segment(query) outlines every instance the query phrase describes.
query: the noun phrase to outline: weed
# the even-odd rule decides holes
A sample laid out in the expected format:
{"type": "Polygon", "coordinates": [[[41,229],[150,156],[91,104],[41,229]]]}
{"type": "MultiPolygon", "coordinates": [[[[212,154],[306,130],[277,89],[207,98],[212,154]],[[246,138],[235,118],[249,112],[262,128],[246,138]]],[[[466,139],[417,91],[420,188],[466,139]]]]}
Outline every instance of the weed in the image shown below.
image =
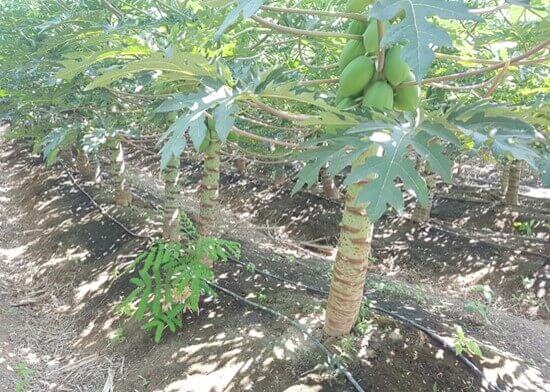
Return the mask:
{"type": "Polygon", "coordinates": [[[360,335],[364,335],[369,332],[372,328],[373,323],[371,317],[370,319],[371,312],[368,301],[363,301],[361,305],[358,317],[356,323],[354,327],[354,331],[360,335]]]}
{"type": "Polygon", "coordinates": [[[240,244],[210,237],[200,237],[184,247],[180,244],[156,242],[147,250],[136,258],[131,267],[138,272],[138,276],[131,278],[130,282],[137,286],[122,303],[119,309],[125,315],[133,316],[138,321],[146,320],[143,329],[155,331],[154,338],[156,342],[160,341],[166,328],[173,332],[182,325],[180,314],[187,310],[198,311],[200,295],[216,295],[207,282],[214,277],[212,270],[203,263],[204,260],[219,261],[227,261],[229,257],[240,257],[240,244]]]}
{"type": "Polygon", "coordinates": [[[422,304],[426,302],[426,295],[425,291],[421,286],[417,285],[415,285],[413,297],[415,301],[419,304],[422,304]]]}
{"type": "Polygon", "coordinates": [[[490,324],[489,320],[487,316],[488,312],[488,307],[491,303],[493,298],[493,293],[490,287],[486,285],[474,285],[471,290],[476,293],[480,294],[483,298],[483,302],[477,299],[469,301],[465,304],[465,309],[467,313],[474,314],[478,314],[484,319],[485,323],[490,324]]]}
{"type": "Polygon", "coordinates": [[[250,273],[254,273],[256,269],[256,265],[254,263],[250,262],[245,265],[245,270],[250,273]]]}
{"type": "Polygon", "coordinates": [[[476,356],[482,359],[483,355],[481,350],[478,344],[474,341],[466,336],[463,330],[460,326],[456,325],[455,328],[455,332],[453,335],[454,341],[454,345],[457,355],[464,353],[464,352],[472,356],[476,356]]]}
{"type": "Polygon", "coordinates": [[[352,360],[355,355],[357,350],[355,346],[355,339],[352,335],[348,335],[341,338],[335,348],[338,353],[337,357],[340,362],[346,365],[352,360]]]}
{"type": "Polygon", "coordinates": [[[32,369],[29,368],[26,363],[22,362],[17,364],[15,370],[17,375],[19,379],[14,386],[14,392],[26,392],[28,387],[29,382],[29,378],[33,373],[32,369]]]}
{"type": "Polygon", "coordinates": [[[534,227],[537,223],[535,219],[531,219],[528,221],[517,221],[513,222],[513,227],[520,233],[527,236],[532,236],[534,231],[534,227]]]}
{"type": "Polygon", "coordinates": [[[114,344],[122,343],[126,338],[124,335],[124,330],[121,328],[117,328],[113,333],[110,339],[114,344]]]}
{"type": "Polygon", "coordinates": [[[267,298],[268,298],[264,291],[265,290],[263,287],[257,295],[256,299],[258,303],[262,304],[266,304],[267,302],[267,298]]]}
{"type": "Polygon", "coordinates": [[[408,296],[407,287],[402,283],[396,282],[371,281],[367,282],[367,286],[377,292],[381,295],[387,297],[399,298],[403,298],[408,296]]]}

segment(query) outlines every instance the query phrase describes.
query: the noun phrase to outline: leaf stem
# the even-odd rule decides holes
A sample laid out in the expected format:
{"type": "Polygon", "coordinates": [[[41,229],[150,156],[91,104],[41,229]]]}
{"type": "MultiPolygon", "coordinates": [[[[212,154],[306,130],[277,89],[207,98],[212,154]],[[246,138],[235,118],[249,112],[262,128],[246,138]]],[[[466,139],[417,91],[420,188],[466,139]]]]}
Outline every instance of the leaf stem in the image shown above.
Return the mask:
{"type": "Polygon", "coordinates": [[[302,14],[333,17],[342,18],[352,19],[365,22],[369,20],[368,16],[356,13],[338,12],[317,10],[298,8],[289,8],[283,7],[267,6],[265,5],[260,7],[262,10],[269,11],[287,13],[302,14]]]}
{"type": "Polygon", "coordinates": [[[259,24],[263,26],[282,33],[286,33],[298,36],[322,37],[329,38],[339,38],[354,39],[358,40],[363,39],[361,35],[352,34],[335,32],[307,30],[289,27],[280,25],[258,16],[254,15],[255,16],[250,17],[259,24]]]}

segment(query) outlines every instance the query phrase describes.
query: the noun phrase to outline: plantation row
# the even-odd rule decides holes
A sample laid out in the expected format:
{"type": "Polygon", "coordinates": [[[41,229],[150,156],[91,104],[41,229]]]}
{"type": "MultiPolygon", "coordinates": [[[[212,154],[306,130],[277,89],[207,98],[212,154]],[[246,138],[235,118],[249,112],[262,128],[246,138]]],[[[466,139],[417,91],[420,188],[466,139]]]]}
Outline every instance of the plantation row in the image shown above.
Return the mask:
{"type": "Polygon", "coordinates": [[[156,157],[164,185],[162,232],[132,264],[136,272],[129,281],[136,287],[120,306],[127,315],[136,317],[160,341],[164,333],[182,327],[182,312],[198,310],[201,296],[213,295],[214,263],[239,257],[239,244],[219,238],[220,206],[220,165],[225,157],[235,163],[234,172],[245,173],[249,162],[276,168],[275,176],[292,177],[295,194],[320,183],[327,198],[339,198],[336,182],[345,193],[336,260],[333,265],[323,330],[327,336],[347,336],[357,323],[362,306],[373,233],[378,220],[386,213],[404,213],[406,195],[417,200],[411,219],[421,225],[428,221],[435,188],[443,181],[449,183],[464,160],[477,158],[501,167],[496,200],[517,206],[521,178],[531,173],[547,187],[550,181],[547,87],[549,41],[542,26],[548,14],[541,1],[472,2],[431,0],[419,1],[370,0],[281,2],[279,7],[262,0],[162,1],[147,0],[25,3],[13,0],[3,0],[0,18],[0,118],[10,125],[8,137],[31,141],[47,165],[74,163],[85,180],[96,181],[101,158],[107,150],[109,173],[114,185],[113,203],[124,208],[134,203],[127,176],[127,151],[156,157]],[[201,156],[200,210],[195,229],[180,207],[182,153],[193,149],[201,156]]]}

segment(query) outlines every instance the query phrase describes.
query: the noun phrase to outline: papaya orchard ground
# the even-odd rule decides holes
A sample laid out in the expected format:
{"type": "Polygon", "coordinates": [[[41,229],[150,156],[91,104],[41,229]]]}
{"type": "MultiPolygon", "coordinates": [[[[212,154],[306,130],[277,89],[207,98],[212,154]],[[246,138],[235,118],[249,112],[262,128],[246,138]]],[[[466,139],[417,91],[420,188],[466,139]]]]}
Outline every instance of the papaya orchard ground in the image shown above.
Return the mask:
{"type": "MultiPolygon", "coordinates": [[[[169,335],[158,345],[134,322],[118,316],[115,303],[131,289],[121,267],[128,264],[143,241],[130,238],[118,226],[98,212],[58,166],[47,172],[39,160],[30,158],[27,145],[6,143],[2,154],[0,247],[2,264],[0,386],[24,385],[27,390],[96,390],[111,382],[119,391],[234,390],[346,391],[351,389],[342,379],[316,365],[324,361],[323,355],[290,326],[224,297],[205,300],[200,315],[185,315],[185,327],[175,335],[169,335]]],[[[514,255],[506,249],[471,243],[470,239],[432,230],[415,229],[403,220],[389,214],[375,237],[376,258],[367,285],[371,299],[382,305],[418,320],[447,337],[452,333],[451,324],[462,324],[468,335],[480,342],[487,359],[479,363],[493,380],[500,379],[524,392],[549,389],[548,295],[536,300],[533,292],[522,284],[527,279],[538,281],[547,279],[547,259],[534,255],[514,255]],[[468,289],[474,281],[492,286],[498,299],[488,312],[489,324],[464,310],[465,302],[475,297],[468,289]],[[492,266],[492,274],[482,277],[485,266],[492,266]]],[[[245,178],[230,174],[222,176],[224,219],[220,221],[224,236],[241,242],[244,261],[293,280],[326,289],[331,258],[308,250],[329,251],[337,233],[339,204],[307,192],[290,199],[288,190],[267,186],[264,181],[271,173],[257,166],[245,178]]],[[[340,353],[357,379],[370,390],[390,391],[411,390],[480,390],[479,381],[417,331],[378,315],[364,335],[324,341],[335,351],[340,353]]],[[[548,234],[537,228],[540,242],[527,240],[509,226],[483,227],[482,222],[519,218],[548,219],[549,201],[524,199],[520,208],[495,212],[495,206],[438,197],[433,215],[449,226],[459,223],[475,238],[481,234],[544,255],[548,245],[548,234]]],[[[315,334],[321,336],[321,315],[324,299],[300,290],[294,290],[245,271],[232,263],[216,267],[220,282],[236,292],[316,327],[315,334]]],[[[110,211],[130,227],[153,229],[159,213],[154,210],[163,188],[154,175],[156,168],[145,159],[130,158],[130,181],[138,202],[132,207],[110,211]]],[[[196,213],[197,174],[189,160],[185,162],[187,183],[180,201],[192,218],[196,213]]],[[[462,186],[451,189],[450,197],[477,198],[480,189],[462,186]]],[[[84,187],[101,202],[111,196],[88,182],[84,187]]]]}

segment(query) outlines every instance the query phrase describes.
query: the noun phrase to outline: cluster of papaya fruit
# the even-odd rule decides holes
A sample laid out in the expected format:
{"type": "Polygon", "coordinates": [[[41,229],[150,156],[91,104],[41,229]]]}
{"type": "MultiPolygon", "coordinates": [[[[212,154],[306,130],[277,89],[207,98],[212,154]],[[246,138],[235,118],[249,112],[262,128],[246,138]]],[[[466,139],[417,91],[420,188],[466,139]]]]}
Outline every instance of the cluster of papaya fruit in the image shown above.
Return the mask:
{"type": "MultiPolygon", "coordinates": [[[[336,100],[337,108],[344,109],[354,106],[356,99],[362,96],[363,107],[369,107],[381,110],[390,110],[413,111],[418,107],[420,99],[420,89],[418,85],[410,85],[400,86],[404,83],[415,81],[414,75],[410,70],[407,64],[401,57],[402,46],[398,45],[388,48],[385,52],[383,69],[377,71],[375,65],[375,59],[379,52],[379,30],[377,20],[371,19],[366,22],[353,19],[348,28],[348,33],[362,36],[362,40],[352,40],[347,43],[342,51],[339,63],[340,80],[336,100]]],[[[346,11],[354,13],[365,13],[372,0],[348,0],[346,11]]],[[[384,21],[382,30],[388,29],[389,23],[384,21]]]]}

